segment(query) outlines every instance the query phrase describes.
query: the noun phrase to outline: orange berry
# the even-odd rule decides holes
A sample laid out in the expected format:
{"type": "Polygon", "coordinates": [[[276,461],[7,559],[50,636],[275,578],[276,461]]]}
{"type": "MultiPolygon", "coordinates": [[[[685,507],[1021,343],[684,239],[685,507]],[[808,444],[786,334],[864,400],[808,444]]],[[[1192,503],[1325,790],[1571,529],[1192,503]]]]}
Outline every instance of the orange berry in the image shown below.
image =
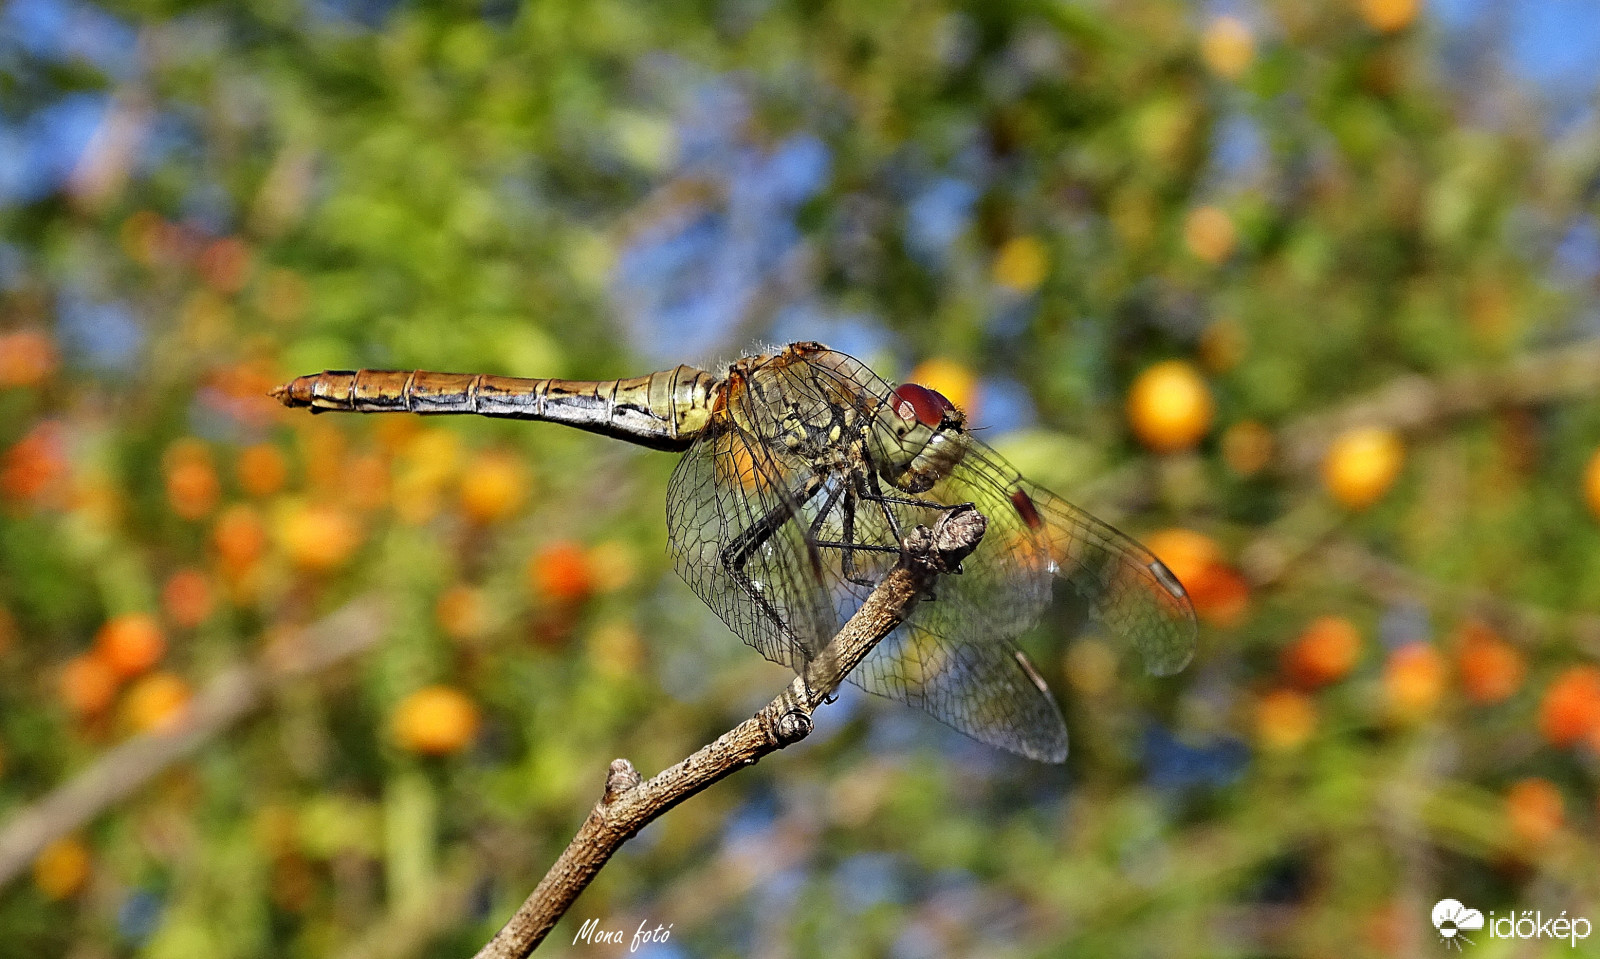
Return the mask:
{"type": "Polygon", "coordinates": [[[288,469],[285,456],[277,446],[267,443],[252,445],[241,452],[237,461],[236,472],[241,488],[251,496],[262,497],[269,496],[281,490],[286,482],[288,469]]]}
{"type": "Polygon", "coordinates": [[[92,862],[89,850],[80,839],[69,837],[54,841],[43,850],[33,864],[33,878],[35,885],[46,898],[59,900],[71,897],[82,889],[90,876],[92,862]]]}
{"type": "Polygon", "coordinates": [[[1186,587],[1197,614],[1203,621],[1223,629],[1233,628],[1242,622],[1248,610],[1250,594],[1248,582],[1232,567],[1224,565],[1214,565],[1190,587],[1186,587]]]}
{"type": "Polygon", "coordinates": [[[104,662],[122,679],[132,678],[150,669],[162,658],[166,649],[165,636],[158,622],[151,615],[140,613],[117,615],[106,622],[96,634],[95,653],[104,662]]]}
{"type": "Polygon", "coordinates": [[[1237,79],[1248,69],[1253,59],[1255,50],[1254,37],[1248,25],[1238,18],[1230,16],[1221,16],[1214,19],[1207,27],[1201,39],[1201,57],[1212,71],[1227,79],[1237,79]]]}
{"type": "Polygon", "coordinates": [[[445,591],[439,598],[435,607],[436,620],[442,632],[450,638],[458,641],[474,639],[483,634],[487,623],[487,615],[482,591],[466,585],[456,585],[445,591]]]}
{"type": "Polygon", "coordinates": [[[204,622],[209,616],[213,608],[213,597],[210,583],[206,575],[197,569],[188,568],[177,571],[168,579],[162,590],[162,609],[173,623],[184,628],[193,628],[204,622]]]}
{"type": "Polygon", "coordinates": [[[124,714],[132,728],[141,732],[159,732],[167,730],[183,718],[191,698],[190,688],[184,680],[174,674],[162,672],[152,674],[140,680],[130,688],[123,705],[124,714]]]}
{"type": "Polygon", "coordinates": [[[345,480],[344,466],[347,459],[348,438],[344,429],[332,422],[320,420],[302,424],[298,427],[304,475],[308,485],[315,489],[330,490],[341,488],[345,480]]]}
{"type": "Polygon", "coordinates": [[[934,390],[945,396],[951,403],[970,417],[974,415],[978,384],[978,378],[970,367],[953,360],[937,357],[926,360],[915,367],[910,374],[908,382],[919,384],[934,390]]]}
{"type": "Polygon", "coordinates": [[[1600,519],[1600,450],[1597,450],[1590,458],[1585,470],[1583,483],[1585,500],[1591,513],[1600,519]]]}
{"type": "Polygon", "coordinates": [[[1386,704],[1391,715],[1406,722],[1422,719],[1435,708],[1445,692],[1447,673],[1443,659],[1431,645],[1421,642],[1413,642],[1394,650],[1388,657],[1383,677],[1383,686],[1386,704]]]}
{"type": "Polygon", "coordinates": [[[1184,586],[1198,615],[1207,622],[1221,628],[1231,628],[1241,621],[1248,609],[1249,587],[1245,579],[1223,560],[1220,548],[1208,537],[1198,532],[1180,528],[1160,530],[1145,539],[1146,545],[1173,573],[1184,586]]]}
{"type": "Polygon", "coordinates": [[[1183,237],[1186,246],[1195,257],[1213,266],[1221,264],[1230,257],[1237,245],[1237,232],[1233,221],[1226,212],[1214,206],[1206,205],[1192,210],[1186,218],[1183,227],[1183,237]]]}
{"type": "Polygon", "coordinates": [[[1317,717],[1314,702],[1306,694],[1290,689],[1279,689],[1266,694],[1257,701],[1255,709],[1255,724],[1257,739],[1266,750],[1274,752],[1291,752],[1303,746],[1315,732],[1317,717]]]}
{"type": "Polygon", "coordinates": [[[35,329],[23,329],[0,335],[0,388],[25,387],[37,386],[49,378],[57,368],[58,358],[54,342],[45,331],[35,329]]]}
{"type": "Polygon", "coordinates": [[[992,267],[992,276],[997,285],[1018,293],[1028,293],[1038,288],[1048,274],[1049,267],[1047,250],[1041,240],[1031,236],[1019,236],[1006,241],[997,254],[992,267]]]}
{"type": "Polygon", "coordinates": [[[1360,10],[1363,19],[1374,29],[1384,32],[1396,32],[1408,26],[1416,20],[1422,0],[1359,0],[1360,10]]]}
{"type": "Polygon", "coordinates": [[[480,723],[479,711],[475,703],[461,691],[449,686],[435,685],[417,690],[402,700],[393,714],[392,727],[397,743],[406,750],[427,755],[444,755],[457,752],[469,745],[476,736],[480,723]]]}
{"type": "Polygon", "coordinates": [[[536,595],[564,604],[575,604],[583,601],[593,592],[594,578],[587,551],[578,543],[562,540],[548,544],[537,552],[530,561],[528,569],[530,583],[536,595]]]}
{"type": "Polygon", "coordinates": [[[462,473],[460,484],[460,498],[463,511],[472,521],[486,525],[503,520],[512,515],[521,506],[528,484],[527,472],[520,458],[507,451],[486,451],[473,458],[462,473]]]}
{"type": "Polygon", "coordinates": [[[1242,477],[1252,477],[1271,464],[1275,443],[1272,432],[1258,421],[1248,420],[1231,425],[1224,433],[1221,440],[1221,449],[1224,461],[1233,472],[1242,477]]]}
{"type": "Polygon", "coordinates": [[[1291,645],[1285,649],[1282,658],[1282,669],[1299,686],[1314,688],[1335,682],[1347,675],[1360,659],[1363,639],[1354,624],[1342,617],[1329,615],[1317,618],[1308,625],[1291,645]]]}
{"type": "Polygon", "coordinates": [[[327,572],[341,567],[351,559],[361,540],[359,525],[349,514],[335,507],[324,505],[290,504],[279,516],[277,526],[278,539],[291,560],[303,569],[318,572],[327,572]]]}
{"type": "Polygon", "coordinates": [[[43,503],[63,500],[69,469],[63,435],[59,425],[50,420],[38,424],[8,450],[0,467],[0,493],[13,500],[43,503]]]}
{"type": "Polygon", "coordinates": [[[1217,544],[1204,534],[1184,528],[1170,528],[1153,533],[1144,539],[1145,546],[1165,564],[1187,589],[1191,583],[1198,583],[1214,567],[1222,564],[1222,553],[1217,544]]]}
{"type": "Polygon", "coordinates": [[[267,534],[265,526],[256,510],[243,504],[230,507],[219,516],[213,529],[212,539],[224,569],[233,574],[242,573],[255,563],[264,553],[267,545],[267,534]]]}
{"type": "Polygon", "coordinates": [[[1463,688],[1469,698],[1481,704],[1492,704],[1509,698],[1520,688],[1525,674],[1525,663],[1519,651],[1500,637],[1489,626],[1477,621],[1466,621],[1457,632],[1459,644],[1457,665],[1463,688]]]}
{"type": "Polygon", "coordinates": [[[96,716],[104,712],[115,696],[118,684],[118,674],[99,657],[90,652],[73,658],[64,665],[58,678],[58,688],[62,700],[73,714],[81,718],[96,716]]]}
{"type": "Polygon", "coordinates": [[[1543,846],[1560,833],[1564,820],[1564,802],[1559,789],[1548,780],[1538,777],[1530,777],[1518,781],[1511,786],[1506,795],[1506,816],[1511,831],[1521,845],[1536,847],[1543,846]]]}
{"type": "Polygon", "coordinates": [[[1567,669],[1547,688],[1540,710],[1540,729],[1547,741],[1558,747],[1566,746],[1591,735],[1600,727],[1600,669],[1590,666],[1578,666],[1567,669]]]}
{"type": "Polygon", "coordinates": [[[178,440],[169,447],[163,458],[168,502],[174,513],[183,519],[196,520],[207,515],[215,509],[221,494],[221,485],[214,466],[210,449],[202,441],[190,438],[178,440]]]}
{"type": "Polygon", "coordinates": [[[1323,461],[1322,472],[1324,483],[1334,499],[1347,509],[1362,510],[1371,506],[1384,496],[1398,477],[1404,460],[1404,449],[1400,439],[1393,431],[1384,428],[1369,427],[1349,430],[1334,440],[1323,461]]]}
{"type": "Polygon", "coordinates": [[[1147,447],[1158,452],[1174,452],[1193,448],[1210,428],[1215,406],[1206,383],[1192,365],[1178,359],[1156,364],[1143,371],[1135,380],[1128,396],[1126,412],[1134,432],[1147,447]]]}

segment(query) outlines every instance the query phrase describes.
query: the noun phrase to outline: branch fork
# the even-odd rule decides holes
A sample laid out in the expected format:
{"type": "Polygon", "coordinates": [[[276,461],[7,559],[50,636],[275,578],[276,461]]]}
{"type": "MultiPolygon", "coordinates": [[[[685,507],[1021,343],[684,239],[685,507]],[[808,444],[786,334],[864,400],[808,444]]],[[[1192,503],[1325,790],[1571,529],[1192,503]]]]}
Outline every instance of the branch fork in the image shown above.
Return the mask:
{"type": "Polygon", "coordinates": [[[918,526],[904,539],[901,562],[883,578],[857,612],[787,688],[754,715],[672,767],[645,781],[626,758],[610,763],[602,796],[564,852],[507,924],[477,954],[476,959],[522,959],[531,954],[603,866],[625,841],[666,811],[736,771],[808,736],[814,727],[812,712],[832,697],[845,678],[882,639],[903,623],[918,602],[929,596],[939,575],[959,574],[962,561],[979,545],[988,523],[969,503],[947,511],[933,528],[918,526]]]}

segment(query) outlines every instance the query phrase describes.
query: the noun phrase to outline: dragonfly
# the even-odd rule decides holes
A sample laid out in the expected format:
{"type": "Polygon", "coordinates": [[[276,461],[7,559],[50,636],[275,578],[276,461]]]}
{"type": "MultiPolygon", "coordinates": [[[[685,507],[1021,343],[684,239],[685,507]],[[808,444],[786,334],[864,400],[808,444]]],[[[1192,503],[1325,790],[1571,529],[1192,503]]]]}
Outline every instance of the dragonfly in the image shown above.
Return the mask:
{"type": "Polygon", "coordinates": [[[772,353],[744,356],[717,374],[685,365],[634,378],[590,381],[411,371],[327,371],[294,379],[272,391],[285,404],[314,412],[465,414],[559,423],[655,449],[683,453],[667,488],[667,536],[677,572],[738,637],[773,662],[803,672],[901,557],[906,533],[968,503],[989,520],[985,542],[854,669],[848,680],[869,692],[910,704],[978,741],[1044,762],[1064,762],[1068,738],[1061,708],[1016,639],[1044,616],[1058,584],[1112,636],[1137,648],[1152,675],[1180,671],[1194,655],[1196,626],[1192,604],[1175,574],[1137,541],[1026,478],[970,430],[965,414],[936,390],[914,383],[891,385],[857,359],[814,342],[798,342],[772,353]]]}

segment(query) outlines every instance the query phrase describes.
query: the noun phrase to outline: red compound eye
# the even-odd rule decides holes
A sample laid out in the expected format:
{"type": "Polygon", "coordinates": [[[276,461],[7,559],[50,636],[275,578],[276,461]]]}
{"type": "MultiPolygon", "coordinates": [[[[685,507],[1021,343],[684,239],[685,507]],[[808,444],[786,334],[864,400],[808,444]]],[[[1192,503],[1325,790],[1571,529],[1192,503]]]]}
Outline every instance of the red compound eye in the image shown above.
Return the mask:
{"type": "Polygon", "coordinates": [[[948,399],[938,392],[914,383],[902,384],[894,390],[895,406],[896,412],[906,420],[915,420],[922,425],[932,428],[940,425],[946,412],[954,409],[953,405],[948,399]]]}

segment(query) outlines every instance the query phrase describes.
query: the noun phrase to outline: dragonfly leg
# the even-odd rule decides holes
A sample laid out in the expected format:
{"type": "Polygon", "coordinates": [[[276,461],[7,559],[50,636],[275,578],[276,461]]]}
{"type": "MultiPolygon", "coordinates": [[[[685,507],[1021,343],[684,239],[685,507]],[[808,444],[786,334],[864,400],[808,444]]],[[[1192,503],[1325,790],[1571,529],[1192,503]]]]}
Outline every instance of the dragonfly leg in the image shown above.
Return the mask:
{"type": "MultiPolygon", "coordinates": [[[[876,503],[887,523],[895,542],[903,543],[904,535],[898,519],[888,505],[891,500],[883,494],[875,472],[869,472],[863,477],[858,477],[858,482],[865,488],[860,492],[863,498],[876,503]]],[[[892,501],[902,502],[898,497],[892,501]]]]}
{"type": "Polygon", "coordinates": [[[919,507],[933,510],[946,511],[954,510],[969,504],[946,504],[933,501],[882,493],[874,479],[873,485],[876,491],[864,497],[880,502],[919,507]]]}
{"type": "MultiPolygon", "coordinates": [[[[819,477],[813,477],[795,495],[785,497],[784,501],[742,532],[719,551],[719,560],[732,579],[775,624],[795,639],[784,618],[765,596],[762,586],[749,577],[745,568],[753,554],[767,542],[821,490],[823,483],[819,477]]],[[[821,565],[814,536],[808,534],[805,539],[811,562],[820,577],[821,565]]],[[[807,649],[796,639],[798,647],[807,658],[815,654],[815,650],[807,649]]]]}
{"type": "Polygon", "coordinates": [[[835,508],[844,490],[843,486],[836,484],[827,497],[810,526],[809,532],[817,546],[825,545],[815,540],[822,526],[835,508]]]}
{"type": "Polygon", "coordinates": [[[876,582],[856,575],[855,564],[855,550],[869,548],[855,542],[854,529],[855,525],[857,496],[854,490],[845,495],[843,506],[843,541],[836,546],[842,551],[841,561],[842,571],[847,581],[865,587],[876,587],[876,582]]]}

